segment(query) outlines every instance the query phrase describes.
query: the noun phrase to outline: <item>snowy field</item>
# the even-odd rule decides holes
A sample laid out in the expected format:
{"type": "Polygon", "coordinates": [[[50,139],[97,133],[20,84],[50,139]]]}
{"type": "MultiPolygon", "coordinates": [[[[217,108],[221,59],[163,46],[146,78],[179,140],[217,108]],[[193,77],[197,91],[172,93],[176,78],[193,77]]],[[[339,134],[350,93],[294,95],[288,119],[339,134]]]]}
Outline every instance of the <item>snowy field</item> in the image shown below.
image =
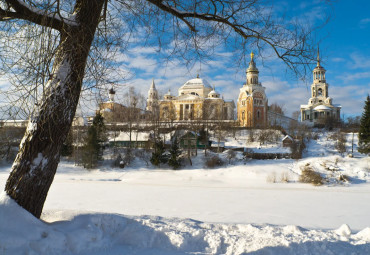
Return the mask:
{"type": "MultiPolygon", "coordinates": [[[[130,167],[123,169],[112,169],[108,165],[90,172],[63,160],[60,165],[48,195],[41,221],[35,219],[2,193],[0,200],[0,254],[190,254],[370,254],[370,159],[356,152],[356,138],[354,157],[341,156],[334,148],[334,143],[321,134],[320,139],[311,141],[302,160],[257,160],[245,161],[234,159],[231,165],[215,169],[203,169],[203,153],[193,160],[194,165],[183,170],[155,169],[137,159],[130,167]],[[326,183],[321,186],[298,183],[302,168],[308,165],[325,177],[326,183]],[[349,177],[349,182],[338,180],[340,175],[349,177]]],[[[9,165],[0,168],[0,186],[2,190],[9,173],[9,165]]],[[[351,149],[348,141],[347,150],[351,149]]]]}

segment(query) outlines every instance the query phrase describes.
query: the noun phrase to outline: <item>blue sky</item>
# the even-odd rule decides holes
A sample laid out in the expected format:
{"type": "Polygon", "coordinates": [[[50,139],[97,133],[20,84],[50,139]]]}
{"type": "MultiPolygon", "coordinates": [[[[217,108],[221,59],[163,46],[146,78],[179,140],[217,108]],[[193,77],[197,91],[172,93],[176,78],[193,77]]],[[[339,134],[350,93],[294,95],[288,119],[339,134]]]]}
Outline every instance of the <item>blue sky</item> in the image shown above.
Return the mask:
{"type": "MultiPolygon", "coordinates": [[[[331,1],[330,5],[325,4],[325,0],[309,0],[305,1],[285,0],[274,0],[274,6],[277,13],[284,12],[305,22],[320,24],[324,22],[326,16],[331,16],[328,24],[315,32],[315,36],[320,45],[322,64],[327,71],[326,76],[327,81],[330,85],[329,94],[333,99],[333,103],[342,105],[342,116],[346,117],[350,116],[361,115],[366,95],[370,93],[370,2],[363,0],[350,1],[342,0],[331,1]]],[[[117,89],[116,100],[124,104],[123,96],[129,86],[133,86],[146,97],[153,78],[159,91],[163,96],[170,88],[173,95],[177,95],[179,89],[186,81],[199,75],[211,84],[216,86],[216,90],[222,94],[225,99],[236,101],[239,94],[239,90],[245,81],[245,71],[248,65],[236,66],[233,62],[235,57],[229,48],[219,47],[214,57],[206,63],[195,62],[194,67],[189,70],[181,59],[175,59],[170,63],[158,57],[157,48],[141,45],[140,40],[140,30],[137,35],[138,40],[133,42],[128,49],[121,53],[118,57],[120,69],[130,72],[130,79],[123,79],[117,89]]],[[[270,104],[277,103],[283,105],[287,116],[300,109],[300,104],[307,104],[310,94],[311,75],[306,83],[302,82],[289,72],[283,62],[273,57],[261,59],[255,51],[257,67],[260,71],[260,81],[266,88],[266,93],[270,104]]],[[[97,100],[86,101],[82,102],[83,114],[93,114],[97,106],[97,100]]],[[[6,80],[0,80],[0,88],[6,88],[8,85],[6,80]]],[[[249,56],[251,50],[256,50],[252,48],[244,53],[249,56]]],[[[100,93],[106,96],[108,88],[100,93]]],[[[92,98],[100,98],[94,94],[92,98]]],[[[90,94],[85,98],[91,98],[90,94]]]]}
{"type": "MultiPolygon", "coordinates": [[[[275,8],[287,11],[293,16],[308,20],[316,24],[323,22],[326,16],[330,16],[329,23],[321,29],[316,32],[316,37],[320,44],[320,51],[323,65],[327,71],[326,76],[329,85],[329,93],[333,100],[333,104],[342,104],[342,116],[346,117],[356,115],[361,115],[365,99],[370,90],[370,2],[365,0],[347,1],[333,1],[330,6],[324,5],[322,1],[301,1],[288,0],[284,1],[275,1],[275,8]]],[[[189,71],[181,60],[167,63],[157,57],[155,49],[138,45],[134,45],[121,56],[122,68],[130,70],[133,76],[130,80],[125,82],[123,88],[119,89],[116,97],[118,101],[128,86],[133,86],[146,96],[153,77],[159,91],[163,94],[170,89],[173,94],[177,95],[178,88],[188,80],[195,77],[198,73],[211,84],[216,86],[216,90],[222,93],[225,99],[232,99],[236,102],[241,87],[245,80],[245,67],[235,67],[232,63],[232,54],[225,48],[219,50],[217,57],[205,64],[195,63],[194,67],[189,71]]],[[[307,104],[310,94],[309,88],[312,81],[312,77],[305,83],[297,79],[289,72],[281,61],[273,58],[261,60],[257,57],[256,62],[260,72],[260,81],[265,88],[270,104],[276,102],[284,106],[286,115],[291,116],[292,112],[299,110],[301,104],[307,104]]]]}

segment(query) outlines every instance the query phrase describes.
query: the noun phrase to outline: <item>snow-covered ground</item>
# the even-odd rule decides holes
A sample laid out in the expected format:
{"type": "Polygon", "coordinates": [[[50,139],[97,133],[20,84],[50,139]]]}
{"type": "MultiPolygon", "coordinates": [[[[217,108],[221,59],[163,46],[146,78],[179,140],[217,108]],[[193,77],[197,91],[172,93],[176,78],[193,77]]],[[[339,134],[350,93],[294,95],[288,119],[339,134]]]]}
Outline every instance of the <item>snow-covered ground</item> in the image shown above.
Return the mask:
{"type": "MultiPolygon", "coordinates": [[[[215,169],[203,169],[202,152],[193,161],[193,166],[183,170],[155,169],[138,160],[126,169],[113,169],[107,166],[91,171],[78,167],[68,162],[61,162],[45,204],[41,222],[35,219],[2,193],[0,200],[0,254],[279,254],[370,254],[370,159],[356,152],[357,137],[355,136],[354,158],[339,155],[334,148],[334,142],[327,139],[326,134],[321,134],[318,140],[311,140],[304,158],[298,161],[288,159],[276,160],[254,160],[243,162],[238,156],[229,166],[215,169]],[[308,165],[327,180],[322,187],[299,183],[298,179],[302,169],[308,165]],[[338,181],[340,175],[349,176],[349,182],[338,181]]],[[[10,167],[2,167],[0,171],[0,187],[4,187],[10,167]]],[[[350,150],[352,135],[347,135],[347,150],[350,150]]]]}

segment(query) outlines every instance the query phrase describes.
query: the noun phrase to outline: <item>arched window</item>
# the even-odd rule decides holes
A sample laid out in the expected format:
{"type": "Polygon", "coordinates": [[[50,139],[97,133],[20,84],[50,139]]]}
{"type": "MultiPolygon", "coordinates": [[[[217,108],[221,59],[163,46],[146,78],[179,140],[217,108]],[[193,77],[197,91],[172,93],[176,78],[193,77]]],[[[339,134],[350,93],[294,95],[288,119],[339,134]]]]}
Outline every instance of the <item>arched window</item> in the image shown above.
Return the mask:
{"type": "Polygon", "coordinates": [[[318,91],[318,96],[321,96],[322,94],[322,88],[319,88],[318,91]]]}
{"type": "Polygon", "coordinates": [[[261,118],[260,117],[260,111],[258,109],[257,114],[257,119],[261,118]]]}

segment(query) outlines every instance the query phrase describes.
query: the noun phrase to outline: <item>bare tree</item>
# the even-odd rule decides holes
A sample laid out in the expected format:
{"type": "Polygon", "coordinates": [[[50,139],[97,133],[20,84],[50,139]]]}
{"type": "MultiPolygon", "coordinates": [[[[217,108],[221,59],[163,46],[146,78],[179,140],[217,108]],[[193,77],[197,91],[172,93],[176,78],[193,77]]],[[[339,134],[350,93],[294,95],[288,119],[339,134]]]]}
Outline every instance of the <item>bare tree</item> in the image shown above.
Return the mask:
{"type": "MultiPolygon", "coordinates": [[[[145,99],[143,95],[136,91],[134,87],[129,87],[129,89],[127,93],[125,93],[124,98],[124,103],[126,106],[126,119],[128,127],[129,135],[129,139],[130,143],[129,148],[133,147],[132,146],[132,133],[133,129],[139,130],[138,129],[139,123],[141,119],[142,111],[145,99]]],[[[137,142],[137,138],[136,136],[136,140],[137,142]]]]}
{"type": "MultiPolygon", "coordinates": [[[[270,49],[295,72],[299,74],[306,70],[308,62],[314,59],[314,45],[310,40],[311,29],[290,19],[277,18],[264,1],[252,0],[225,1],[215,0],[204,1],[198,0],[141,0],[135,1],[116,0],[0,0],[0,27],[2,34],[24,47],[26,43],[14,38],[13,31],[31,34],[22,28],[28,26],[37,30],[43,28],[52,40],[47,40],[48,47],[55,49],[41,54],[49,60],[50,72],[43,73],[44,81],[42,91],[35,96],[36,103],[30,115],[30,120],[5,188],[6,193],[20,205],[39,219],[50,186],[53,180],[60,158],[60,149],[69,131],[80,96],[83,83],[94,86],[102,74],[93,72],[91,76],[85,77],[86,69],[95,65],[104,64],[103,55],[116,47],[128,46],[124,44],[118,45],[111,37],[98,35],[117,33],[114,38],[125,38],[127,43],[132,41],[129,32],[141,30],[154,35],[146,40],[148,44],[164,46],[164,54],[169,52],[172,58],[182,57],[186,60],[208,59],[217,47],[223,44],[234,46],[235,55],[241,56],[251,45],[261,50],[270,49]],[[95,57],[96,62],[88,62],[89,55],[95,57]],[[89,51],[97,48],[100,51],[89,51]]],[[[37,68],[41,68],[38,63],[29,63],[30,71],[37,72],[37,68]]],[[[6,64],[13,61],[1,55],[2,63],[6,64]]],[[[33,91],[27,91],[24,96],[32,95],[33,91]]],[[[17,68],[16,64],[10,67],[13,71],[17,68]]],[[[22,57],[16,63],[22,63],[22,57]]]]}
{"type": "Polygon", "coordinates": [[[284,105],[282,104],[277,103],[273,103],[269,106],[269,110],[276,113],[284,115],[284,105]]]}

